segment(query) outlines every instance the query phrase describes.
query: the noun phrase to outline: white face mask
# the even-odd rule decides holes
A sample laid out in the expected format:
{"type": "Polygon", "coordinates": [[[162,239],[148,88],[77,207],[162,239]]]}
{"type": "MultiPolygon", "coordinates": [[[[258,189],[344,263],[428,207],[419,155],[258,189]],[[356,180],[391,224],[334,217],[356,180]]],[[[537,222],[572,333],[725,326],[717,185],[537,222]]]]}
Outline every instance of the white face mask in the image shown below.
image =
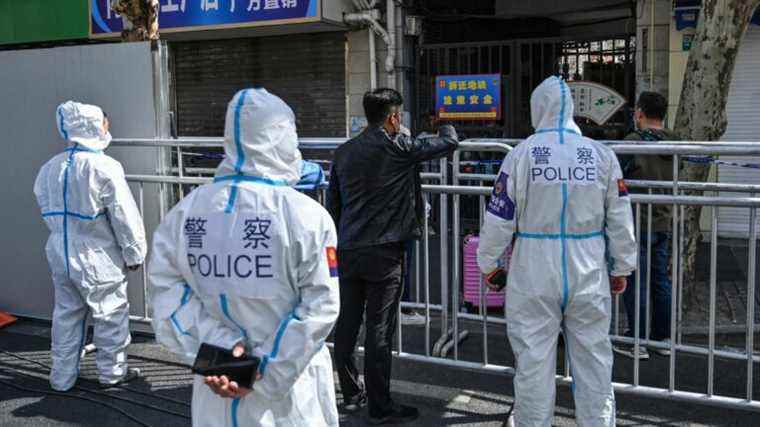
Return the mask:
{"type": "Polygon", "coordinates": [[[110,132],[105,132],[100,136],[102,136],[102,140],[103,140],[105,144],[110,144],[110,143],[112,140],[112,134],[111,136],[110,132]]]}
{"type": "MultiPolygon", "coordinates": [[[[104,117],[101,122],[101,128],[99,134],[102,140],[106,143],[110,143],[110,142],[112,138],[109,131],[107,129],[106,124],[107,119],[104,117]]],[[[110,124],[109,122],[109,126],[110,128],[110,124]]]]}

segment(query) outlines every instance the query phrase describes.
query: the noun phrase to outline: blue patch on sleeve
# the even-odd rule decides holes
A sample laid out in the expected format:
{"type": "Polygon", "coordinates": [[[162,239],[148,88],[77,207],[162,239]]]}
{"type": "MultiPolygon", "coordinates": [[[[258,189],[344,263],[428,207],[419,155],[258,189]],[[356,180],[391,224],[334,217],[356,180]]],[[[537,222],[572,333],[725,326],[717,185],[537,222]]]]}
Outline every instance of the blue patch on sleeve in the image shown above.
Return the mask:
{"type": "Polygon", "coordinates": [[[487,206],[487,211],[496,216],[505,220],[514,220],[515,209],[515,205],[511,198],[509,197],[507,184],[508,180],[508,175],[502,172],[499,175],[495,183],[491,198],[487,206]]]}

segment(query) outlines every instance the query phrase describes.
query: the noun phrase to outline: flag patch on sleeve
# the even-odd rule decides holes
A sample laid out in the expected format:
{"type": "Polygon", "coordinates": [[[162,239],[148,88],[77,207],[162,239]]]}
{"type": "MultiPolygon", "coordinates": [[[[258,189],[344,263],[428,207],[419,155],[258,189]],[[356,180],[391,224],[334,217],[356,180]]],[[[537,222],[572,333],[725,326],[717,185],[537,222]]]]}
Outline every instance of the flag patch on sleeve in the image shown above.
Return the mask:
{"type": "Polygon", "coordinates": [[[623,179],[618,179],[617,181],[618,191],[619,197],[625,197],[629,195],[628,190],[623,179]]]}
{"type": "Polygon", "coordinates": [[[498,177],[495,183],[491,198],[487,206],[487,211],[496,216],[505,220],[513,220],[515,212],[515,204],[509,196],[507,188],[508,175],[502,172],[498,177]]]}
{"type": "Polygon", "coordinates": [[[338,277],[338,263],[337,252],[335,247],[327,247],[326,250],[328,265],[331,277],[338,277]]]}

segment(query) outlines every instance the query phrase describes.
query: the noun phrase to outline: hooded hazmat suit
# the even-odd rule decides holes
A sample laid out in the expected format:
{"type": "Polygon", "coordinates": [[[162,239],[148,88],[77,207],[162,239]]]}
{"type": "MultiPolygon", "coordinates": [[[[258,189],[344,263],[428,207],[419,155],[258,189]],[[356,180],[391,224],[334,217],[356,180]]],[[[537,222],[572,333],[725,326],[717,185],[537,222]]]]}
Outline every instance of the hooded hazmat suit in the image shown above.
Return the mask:
{"type": "Polygon", "coordinates": [[[581,135],[573,119],[573,102],[567,85],[558,77],[549,77],[531,95],[532,122],[536,132],[507,155],[495,184],[480,237],[477,262],[484,273],[489,273],[497,268],[507,245],[515,239],[506,292],[506,310],[509,340],[516,357],[515,398],[514,422],[521,426],[549,426],[552,420],[555,395],[556,353],[558,334],[563,330],[573,378],[577,421],[580,426],[613,426],[615,422],[615,402],[611,381],[613,357],[608,332],[610,321],[610,291],[609,276],[627,276],[635,269],[636,250],[630,202],[617,159],[610,149],[581,135]],[[612,262],[608,267],[607,254],[612,262]]]}
{"type": "Polygon", "coordinates": [[[191,364],[202,342],[230,349],[239,342],[245,343],[246,351],[263,359],[259,372],[263,377],[254,384],[251,393],[240,399],[221,398],[205,385],[201,376],[194,377],[192,416],[194,426],[338,426],[331,357],[324,343],[337,318],[339,307],[335,229],[331,218],[321,205],[292,188],[300,179],[302,162],[297,139],[294,113],[282,100],[261,88],[238,91],[228,106],[225,133],[225,159],[217,170],[214,183],[198,187],[171,210],[155,234],[149,269],[154,329],[158,340],[191,364]]]}
{"type": "Polygon", "coordinates": [[[85,337],[87,314],[91,312],[95,329],[94,342],[99,350],[96,357],[100,383],[115,383],[127,374],[125,350],[130,341],[129,312],[125,267],[143,264],[147,249],[143,222],[127,183],[120,163],[102,152],[110,144],[111,136],[103,128],[104,114],[100,108],[70,101],[58,106],[56,113],[56,122],[61,136],[73,145],[47,162],[40,170],[34,186],[34,192],[44,219],[51,233],[46,246],[46,254],[51,269],[55,293],[55,306],[53,314],[51,386],[57,390],[69,390],[74,384],[79,372],[80,356],[85,337]]]}

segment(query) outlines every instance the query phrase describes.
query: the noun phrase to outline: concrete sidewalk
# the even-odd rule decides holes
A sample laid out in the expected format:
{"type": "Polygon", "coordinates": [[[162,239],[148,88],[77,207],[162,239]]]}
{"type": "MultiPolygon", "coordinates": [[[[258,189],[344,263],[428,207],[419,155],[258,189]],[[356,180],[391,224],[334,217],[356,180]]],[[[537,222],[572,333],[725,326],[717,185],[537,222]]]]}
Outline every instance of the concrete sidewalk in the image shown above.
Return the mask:
{"type": "MultiPolygon", "coordinates": [[[[45,368],[0,353],[0,381],[13,383],[33,391],[21,391],[0,383],[0,425],[5,426],[132,426],[139,425],[114,409],[97,402],[106,403],[131,415],[147,425],[164,427],[189,425],[189,405],[191,393],[191,372],[177,363],[173,356],[146,337],[136,336],[130,351],[130,364],[143,370],[144,378],[128,386],[130,390],[118,389],[97,394],[77,391],[71,394],[96,400],[82,400],[69,397],[44,395],[49,390],[45,368]]],[[[397,401],[418,406],[423,417],[413,425],[421,426],[463,425],[480,426],[501,426],[513,396],[511,379],[500,375],[479,373],[440,367],[435,365],[396,360],[394,367],[393,391],[397,401]]],[[[758,425],[755,414],[659,400],[646,399],[628,395],[617,395],[618,425],[718,425],[741,426],[758,425]]],[[[22,321],[0,332],[0,348],[45,364],[50,364],[48,325],[38,322],[22,321]]],[[[559,387],[554,426],[574,426],[572,397],[567,387],[559,387]]],[[[699,364],[687,363],[679,367],[679,385],[691,377],[704,376],[699,364]]],[[[81,375],[86,379],[95,379],[94,357],[90,355],[84,361],[81,375]]],[[[345,426],[366,426],[364,414],[351,416],[341,416],[341,424],[345,426]]],[[[645,366],[652,376],[667,376],[659,370],[668,365],[664,359],[645,366]]],[[[630,361],[617,359],[616,376],[624,373],[630,366],[630,361]]],[[[81,387],[97,390],[96,384],[80,381],[81,387]]],[[[404,341],[417,339],[412,334],[408,334],[404,341]]],[[[716,371],[721,375],[731,375],[726,371],[716,371]]]]}

